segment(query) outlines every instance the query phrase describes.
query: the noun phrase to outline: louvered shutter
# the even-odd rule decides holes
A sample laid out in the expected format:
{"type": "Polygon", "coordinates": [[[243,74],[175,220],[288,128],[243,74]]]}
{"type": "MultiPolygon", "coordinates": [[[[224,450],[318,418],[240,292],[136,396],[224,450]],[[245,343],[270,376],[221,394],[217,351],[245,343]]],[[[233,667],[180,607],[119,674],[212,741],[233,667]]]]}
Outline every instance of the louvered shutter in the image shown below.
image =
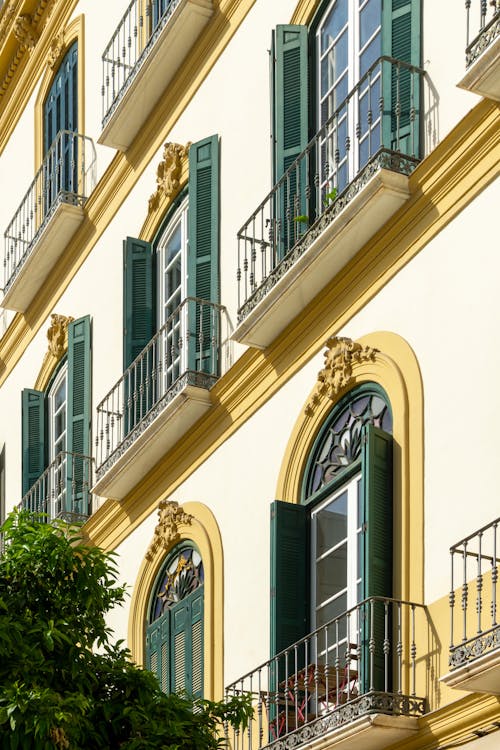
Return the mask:
{"type": "Polygon", "coordinates": [[[22,495],[26,494],[43,472],[46,466],[46,447],[45,402],[44,393],[31,389],[23,389],[22,394],[22,495]]]}
{"type": "MultiPolygon", "coordinates": [[[[217,134],[210,137],[191,145],[189,152],[188,258],[188,268],[187,291],[188,297],[219,303],[219,143],[217,134]]],[[[217,344],[219,337],[218,313],[208,306],[190,302],[188,309],[188,369],[218,375],[217,344]]]]}
{"type": "MultiPolygon", "coordinates": [[[[398,70],[396,66],[391,66],[391,74],[387,76],[389,63],[384,63],[384,103],[383,143],[408,155],[420,156],[419,114],[420,110],[420,78],[402,68],[398,70]],[[396,108],[400,109],[399,123],[396,114],[396,108]]],[[[383,4],[382,19],[382,54],[417,66],[421,66],[421,21],[419,0],[389,0],[383,4]]]]}
{"type": "Polygon", "coordinates": [[[271,621],[271,657],[307,634],[309,605],[308,594],[308,573],[309,569],[308,548],[308,520],[305,506],[275,500],[271,505],[271,597],[270,601],[271,621]]]}
{"type": "Polygon", "coordinates": [[[67,441],[68,451],[76,455],[68,456],[66,466],[66,512],[89,515],[90,486],[91,482],[90,468],[91,380],[91,326],[90,317],[86,316],[71,323],[68,327],[68,382],[67,405],[67,441]]]}
{"type": "MultiPolygon", "coordinates": [[[[369,424],[364,426],[362,457],[363,508],[364,516],[363,520],[364,536],[362,569],[363,573],[363,598],[372,597],[392,597],[393,561],[393,501],[392,436],[369,424]]],[[[382,602],[366,605],[363,619],[361,673],[364,690],[374,689],[383,690],[384,662],[383,646],[384,636],[384,606],[382,602]],[[375,649],[372,674],[370,667],[369,639],[374,637],[375,649]]]]}
{"type": "Polygon", "coordinates": [[[169,620],[170,614],[168,610],[165,614],[148,626],[146,633],[146,666],[157,678],[161,688],[165,693],[169,692],[169,645],[170,641],[169,634],[169,620]]]}
{"type": "MultiPolygon", "coordinates": [[[[123,357],[124,373],[154,337],[156,319],[154,306],[155,300],[153,251],[150,243],[137,239],[127,237],[123,245],[124,261],[123,319],[124,332],[123,357]]],[[[124,388],[124,430],[126,434],[143,418],[152,405],[154,385],[152,381],[155,368],[152,359],[152,353],[150,350],[141,361],[125,375],[124,388]]]]}
{"type": "Polygon", "coordinates": [[[191,635],[191,692],[194,698],[203,698],[204,663],[204,650],[203,646],[204,640],[204,587],[201,586],[190,595],[191,635]]]}
{"type": "Polygon", "coordinates": [[[176,692],[183,690],[195,697],[202,697],[203,693],[203,586],[194,591],[171,608],[171,648],[170,653],[171,675],[171,690],[176,692]]]}
{"type": "Polygon", "coordinates": [[[295,217],[307,214],[306,188],[307,184],[306,160],[302,159],[295,167],[291,169],[292,164],[306,146],[308,141],[308,27],[296,25],[279,25],[276,29],[273,45],[275,52],[274,76],[272,82],[273,107],[274,175],[274,182],[278,183],[287,170],[291,168],[285,179],[280,183],[274,198],[273,234],[276,244],[276,263],[294,246],[301,224],[295,221],[295,217]]]}

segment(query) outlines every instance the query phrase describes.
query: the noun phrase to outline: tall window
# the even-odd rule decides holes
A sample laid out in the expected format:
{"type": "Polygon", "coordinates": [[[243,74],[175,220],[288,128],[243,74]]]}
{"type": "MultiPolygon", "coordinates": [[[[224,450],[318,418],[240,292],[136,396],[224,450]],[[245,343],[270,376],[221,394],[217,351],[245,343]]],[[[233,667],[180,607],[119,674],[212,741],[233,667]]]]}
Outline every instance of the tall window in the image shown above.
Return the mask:
{"type": "Polygon", "coordinates": [[[86,316],[70,323],[68,327],[68,351],[46,391],[25,388],[22,392],[22,485],[24,497],[36,484],[37,490],[32,494],[30,509],[46,512],[50,518],[60,514],[66,517],[87,517],[90,513],[91,462],[90,451],[91,363],[91,329],[90,318],[86,316]],[[37,483],[43,474],[45,478],[43,482],[37,483]]]}
{"type": "Polygon", "coordinates": [[[302,637],[347,611],[369,596],[391,596],[392,590],[392,416],[385,394],[375,386],[365,385],[351,392],[336,406],[319,434],[311,451],[305,473],[302,504],[294,504],[276,501],[272,505],[271,527],[272,533],[271,569],[272,651],[276,653],[302,637]]]}
{"type": "Polygon", "coordinates": [[[77,192],[78,169],[77,164],[77,140],[74,134],[78,131],[78,100],[77,77],[78,53],[77,42],[75,42],[68,51],[58,69],[44,104],[44,118],[43,151],[46,166],[44,184],[46,210],[50,207],[61,190],[69,192],[77,192]]]}
{"type": "Polygon", "coordinates": [[[184,691],[195,697],[203,697],[203,625],[204,569],[200,554],[192,544],[183,544],[176,547],[168,557],[159,575],[152,594],[146,634],[146,665],[157,677],[163,692],[173,692],[184,691]]]}

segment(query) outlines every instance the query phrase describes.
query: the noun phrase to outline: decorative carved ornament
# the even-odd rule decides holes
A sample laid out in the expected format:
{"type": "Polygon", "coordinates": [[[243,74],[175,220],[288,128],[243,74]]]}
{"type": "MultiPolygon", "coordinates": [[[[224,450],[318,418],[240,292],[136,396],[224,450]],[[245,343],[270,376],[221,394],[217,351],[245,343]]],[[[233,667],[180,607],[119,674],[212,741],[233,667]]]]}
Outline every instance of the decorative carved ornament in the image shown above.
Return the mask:
{"type": "Polygon", "coordinates": [[[320,402],[324,397],[334,400],[339,393],[350,385],[353,377],[353,365],[374,360],[378,350],[367,346],[363,346],[347,337],[331,337],[327,342],[327,349],[324,356],[325,360],[325,367],[318,373],[318,381],[315,391],[305,409],[306,415],[311,416],[320,402]]]}
{"type": "Polygon", "coordinates": [[[74,319],[73,317],[56,314],[51,314],[51,324],[47,332],[48,346],[48,351],[46,356],[50,356],[59,360],[67,350],[67,338],[68,326],[74,319]]]}
{"type": "Polygon", "coordinates": [[[147,561],[151,562],[158,550],[163,548],[166,551],[178,540],[179,534],[178,526],[182,524],[190,525],[194,517],[184,512],[177,502],[164,500],[159,503],[159,522],[156,526],[153,539],[146,553],[145,557],[147,561]]]}
{"type": "Polygon", "coordinates": [[[156,191],[151,196],[149,200],[149,211],[156,211],[163,197],[172,199],[179,192],[181,185],[180,180],[184,164],[188,157],[189,148],[192,143],[187,143],[185,146],[175,143],[168,142],[164,144],[163,158],[157,168],[157,173],[156,177],[157,187],[156,191]]]}
{"type": "Polygon", "coordinates": [[[38,40],[39,36],[33,17],[29,14],[20,14],[17,18],[14,25],[14,35],[19,42],[26,47],[33,48],[38,40]]]}
{"type": "Polygon", "coordinates": [[[52,39],[47,57],[47,64],[52,70],[60,57],[63,51],[64,47],[64,32],[62,31],[56,36],[52,39]]]}

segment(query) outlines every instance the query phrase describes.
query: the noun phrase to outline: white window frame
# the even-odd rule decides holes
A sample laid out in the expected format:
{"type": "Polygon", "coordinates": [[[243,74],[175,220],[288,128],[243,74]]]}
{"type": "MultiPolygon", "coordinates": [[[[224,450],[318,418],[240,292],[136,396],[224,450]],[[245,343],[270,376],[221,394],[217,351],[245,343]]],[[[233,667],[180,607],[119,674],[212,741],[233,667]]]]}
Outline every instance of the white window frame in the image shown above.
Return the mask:
{"type": "Polygon", "coordinates": [[[55,379],[48,392],[48,399],[49,464],[52,468],[50,477],[51,489],[50,495],[47,499],[49,517],[54,519],[65,506],[66,495],[67,457],[68,448],[67,441],[68,415],[68,365],[66,360],[60,368],[55,379]],[[64,412],[64,428],[56,440],[56,418],[64,412]],[[65,397],[57,410],[55,405],[56,395],[64,383],[65,389],[65,397]],[[57,457],[62,453],[61,459],[57,457]],[[55,449],[58,443],[59,448],[55,449]]]}

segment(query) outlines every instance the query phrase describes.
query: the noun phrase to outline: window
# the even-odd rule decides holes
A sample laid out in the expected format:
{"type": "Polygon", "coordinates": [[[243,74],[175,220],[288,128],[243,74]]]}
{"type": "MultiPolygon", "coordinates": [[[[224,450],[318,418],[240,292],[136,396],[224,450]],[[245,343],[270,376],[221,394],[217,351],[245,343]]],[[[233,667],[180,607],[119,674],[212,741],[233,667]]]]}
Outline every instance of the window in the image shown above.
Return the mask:
{"type": "Polygon", "coordinates": [[[90,410],[91,404],[90,371],[90,317],[85,317],[68,324],[68,350],[46,391],[24,389],[22,393],[22,489],[24,497],[36,485],[37,489],[33,493],[30,509],[46,512],[50,518],[70,514],[86,517],[90,512],[90,410]],[[43,474],[45,478],[36,484],[43,474]]]}
{"type": "Polygon", "coordinates": [[[150,242],[128,237],[124,243],[124,359],[126,401],[125,426],[127,432],[157,403],[181,376],[190,372],[200,372],[218,376],[218,351],[214,344],[219,338],[219,172],[219,147],[217,135],[191,145],[189,152],[189,182],[187,193],[182,193],[171,208],[155,238],[150,242]]]}
{"type": "Polygon", "coordinates": [[[44,179],[44,194],[45,210],[49,209],[61,191],[72,193],[78,193],[78,141],[76,134],[78,127],[78,98],[77,75],[78,51],[77,42],[74,42],[65,56],[55,76],[43,106],[43,151],[45,168],[44,179]]]}
{"type": "Polygon", "coordinates": [[[385,394],[377,386],[363,385],[351,392],[336,406],[316,439],[307,463],[303,488],[303,501],[300,505],[277,501],[271,505],[271,646],[273,655],[353,607],[369,596],[392,596],[392,416],[385,394]]]}
{"type": "MultiPolygon", "coordinates": [[[[278,181],[304,151],[311,140],[307,153],[297,164],[280,190],[285,193],[276,208],[284,218],[288,208],[293,208],[293,216],[305,215],[308,224],[345,188],[380,149],[393,150],[419,158],[419,124],[420,78],[404,64],[420,65],[420,4],[414,0],[330,0],[322,3],[310,26],[278,25],[272,40],[272,121],[274,152],[274,183],[278,181]]],[[[289,235],[297,233],[297,227],[279,226],[286,249],[291,244],[289,235]]]]}
{"type": "Polygon", "coordinates": [[[197,698],[203,696],[203,631],[204,601],[204,572],[202,559],[197,549],[191,544],[184,544],[175,548],[168,557],[158,577],[152,593],[146,636],[146,665],[157,677],[163,692],[174,692],[183,690],[197,698]]]}

